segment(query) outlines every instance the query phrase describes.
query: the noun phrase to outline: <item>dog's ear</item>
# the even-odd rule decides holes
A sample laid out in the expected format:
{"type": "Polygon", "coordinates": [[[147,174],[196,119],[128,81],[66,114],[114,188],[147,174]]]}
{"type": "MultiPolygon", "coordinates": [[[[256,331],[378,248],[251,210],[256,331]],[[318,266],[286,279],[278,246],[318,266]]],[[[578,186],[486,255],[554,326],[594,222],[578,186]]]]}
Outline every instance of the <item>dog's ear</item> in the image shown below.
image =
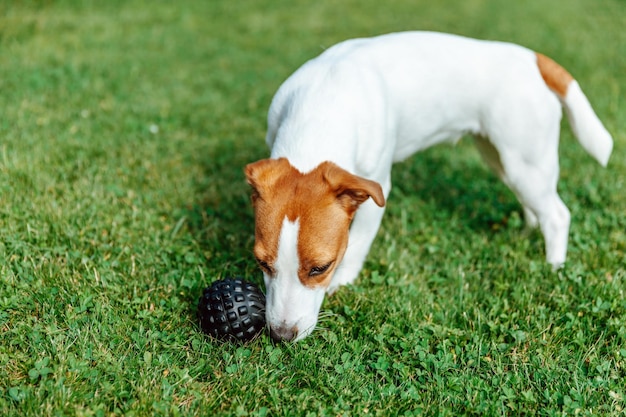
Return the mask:
{"type": "Polygon", "coordinates": [[[370,198],[380,207],[385,206],[385,199],[382,188],[379,183],[354,175],[330,162],[325,162],[319,167],[325,180],[329,185],[337,197],[340,202],[348,211],[352,213],[365,201],[370,198]]]}
{"type": "Polygon", "coordinates": [[[274,186],[278,179],[282,177],[291,167],[287,159],[283,158],[277,159],[264,159],[247,165],[244,170],[248,184],[252,185],[253,191],[252,197],[253,203],[260,196],[262,196],[265,190],[270,189],[274,186]]]}

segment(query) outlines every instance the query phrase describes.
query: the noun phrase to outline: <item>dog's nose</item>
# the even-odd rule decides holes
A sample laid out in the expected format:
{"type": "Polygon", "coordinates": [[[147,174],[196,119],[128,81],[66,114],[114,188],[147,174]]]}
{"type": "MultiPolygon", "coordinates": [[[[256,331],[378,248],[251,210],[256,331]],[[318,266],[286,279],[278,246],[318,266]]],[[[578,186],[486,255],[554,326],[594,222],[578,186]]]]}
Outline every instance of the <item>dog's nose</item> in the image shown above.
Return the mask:
{"type": "Polygon", "coordinates": [[[291,327],[280,326],[276,327],[270,327],[270,336],[274,342],[287,342],[292,340],[296,337],[297,333],[297,327],[291,327]]]}

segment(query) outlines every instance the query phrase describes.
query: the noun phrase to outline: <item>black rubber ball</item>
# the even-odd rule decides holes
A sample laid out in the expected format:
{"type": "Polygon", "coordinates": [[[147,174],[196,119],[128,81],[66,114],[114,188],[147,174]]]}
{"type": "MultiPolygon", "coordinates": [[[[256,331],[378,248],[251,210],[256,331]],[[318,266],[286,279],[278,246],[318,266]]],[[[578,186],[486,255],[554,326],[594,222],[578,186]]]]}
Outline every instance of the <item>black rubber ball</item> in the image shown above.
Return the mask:
{"type": "Polygon", "coordinates": [[[210,287],[204,289],[203,294],[199,299],[198,310],[198,316],[202,331],[218,339],[244,342],[255,338],[265,327],[265,297],[262,291],[255,285],[238,278],[229,278],[212,283],[210,287]]]}

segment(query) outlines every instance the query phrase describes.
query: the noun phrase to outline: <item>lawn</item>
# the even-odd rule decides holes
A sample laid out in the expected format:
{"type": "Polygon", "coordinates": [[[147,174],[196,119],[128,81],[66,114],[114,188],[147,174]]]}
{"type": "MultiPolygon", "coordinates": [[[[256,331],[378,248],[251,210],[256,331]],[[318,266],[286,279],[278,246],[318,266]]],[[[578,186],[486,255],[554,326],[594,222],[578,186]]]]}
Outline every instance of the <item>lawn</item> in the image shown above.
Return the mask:
{"type": "Polygon", "coordinates": [[[0,415],[5,416],[205,416],[524,415],[618,415],[626,413],[626,90],[626,10],[623,0],[441,0],[283,1],[16,0],[0,2],[0,415]],[[396,166],[387,214],[358,282],[324,301],[319,329],[301,343],[273,345],[267,334],[247,345],[217,343],[200,332],[194,311],[203,288],[215,280],[237,274],[261,285],[262,279],[251,254],[254,224],[242,166],[269,154],[264,144],[266,110],[279,84],[302,63],[342,39],[410,29],[436,30],[519,43],[553,57],[576,77],[616,142],[609,166],[603,169],[582,150],[564,121],[561,139],[561,196],[573,213],[567,266],[555,273],[545,265],[542,236],[524,229],[519,203],[482,163],[470,140],[428,150],[396,166]]]}

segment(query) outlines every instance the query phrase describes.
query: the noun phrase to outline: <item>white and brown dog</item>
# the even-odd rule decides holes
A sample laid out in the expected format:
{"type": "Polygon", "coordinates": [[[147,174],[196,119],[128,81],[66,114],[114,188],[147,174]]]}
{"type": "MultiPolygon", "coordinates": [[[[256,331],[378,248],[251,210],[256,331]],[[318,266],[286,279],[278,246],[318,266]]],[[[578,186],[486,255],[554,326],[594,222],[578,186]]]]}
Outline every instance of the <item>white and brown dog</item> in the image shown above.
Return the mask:
{"type": "Polygon", "coordinates": [[[435,144],[458,140],[462,135],[473,134],[482,157],[521,202],[527,224],[540,227],[544,237],[547,262],[558,268],[566,259],[570,213],[556,192],[559,173],[558,153],[561,107],[565,107],[572,129],[582,146],[605,167],[613,147],[613,140],[595,114],[573,76],[548,57],[514,44],[475,40],[447,34],[424,32],[407,32],[341,42],[302,66],[279,89],[269,109],[267,141],[272,157],[247,165],[245,172],[253,191],[256,224],[254,254],[264,274],[267,296],[266,317],[274,340],[301,340],[314,330],[324,295],[356,280],[383,217],[385,200],[391,188],[391,164],[435,144]]]}

